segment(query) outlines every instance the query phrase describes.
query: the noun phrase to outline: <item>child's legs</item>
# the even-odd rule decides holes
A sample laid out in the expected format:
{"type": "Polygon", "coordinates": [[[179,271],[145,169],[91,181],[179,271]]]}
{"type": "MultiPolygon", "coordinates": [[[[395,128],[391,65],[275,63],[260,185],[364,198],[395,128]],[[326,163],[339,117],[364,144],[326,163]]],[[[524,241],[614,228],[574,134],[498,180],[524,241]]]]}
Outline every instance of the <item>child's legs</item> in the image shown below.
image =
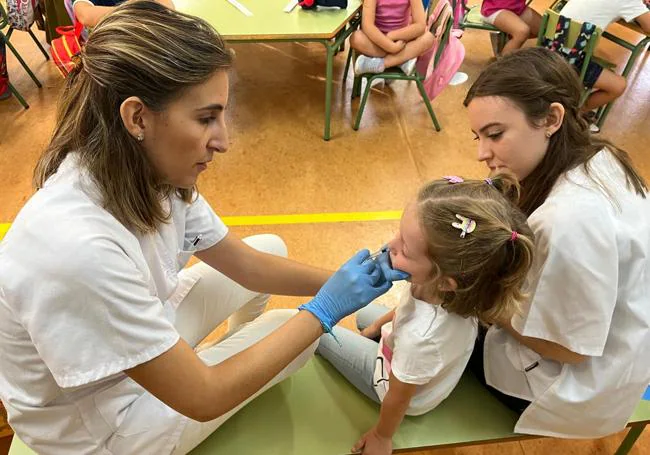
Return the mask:
{"type": "Polygon", "coordinates": [[[425,33],[414,40],[408,42],[404,48],[399,53],[387,55],[384,60],[384,64],[385,68],[397,66],[413,58],[419,57],[432,47],[435,40],[434,35],[427,30],[425,33]]]}
{"type": "Polygon", "coordinates": [[[387,313],[391,311],[391,309],[382,305],[371,303],[357,312],[356,313],[356,324],[359,331],[361,331],[369,326],[382,316],[387,313]]]}
{"type": "MultiPolygon", "coordinates": [[[[208,365],[215,365],[240,352],[251,346],[278,328],[297,313],[297,310],[273,310],[265,313],[233,334],[226,340],[208,349],[202,351],[197,355],[208,365]]],[[[232,410],[214,420],[202,423],[190,419],[181,435],[180,440],[173,454],[178,455],[187,453],[198,445],[240,409],[256,397],[273,386],[297,371],[311,358],[318,345],[318,340],[304,351],[259,391],[232,410]]]]}
{"type": "Polygon", "coordinates": [[[316,352],[331,363],[345,378],[361,392],[373,401],[381,403],[372,385],[378,349],[378,343],[349,330],[335,326],[333,332],[341,345],[329,334],[322,335],[316,352]]]}
{"type": "Polygon", "coordinates": [[[382,48],[378,46],[368,38],[368,36],[364,34],[362,30],[359,29],[353,33],[350,37],[350,46],[357,51],[362,54],[371,57],[382,57],[386,56],[386,52],[382,48]]]}
{"type": "Polygon", "coordinates": [[[521,14],[520,18],[529,26],[530,31],[529,38],[537,38],[537,37],[541,24],[542,17],[538,12],[528,6],[525,11],[521,14]]]}
{"type": "MultiPolygon", "coordinates": [[[[501,10],[494,20],[494,25],[495,27],[511,36],[511,38],[504,47],[501,54],[506,54],[522,47],[524,43],[531,35],[531,27],[525,22],[523,18],[508,10],[501,10]]],[[[527,9],[524,14],[529,10],[527,9]]],[[[539,29],[539,24],[537,26],[539,29]]]]}
{"type": "MultiPolygon", "coordinates": [[[[186,286],[191,288],[176,309],[174,325],[182,338],[192,346],[196,345],[227,318],[229,322],[229,331],[227,337],[240,328],[242,324],[254,320],[264,311],[269,298],[268,294],[262,294],[248,290],[206,264],[201,262],[181,272],[179,279],[179,288],[186,286]]],[[[286,257],[287,253],[286,244],[276,235],[259,235],[243,239],[247,244],[261,251],[286,257]]]]}
{"type": "Polygon", "coordinates": [[[626,79],[622,76],[615,73],[607,69],[603,69],[600,75],[592,87],[597,90],[588,97],[583,107],[584,112],[600,107],[613,101],[622,95],[626,88],[626,79]]]}

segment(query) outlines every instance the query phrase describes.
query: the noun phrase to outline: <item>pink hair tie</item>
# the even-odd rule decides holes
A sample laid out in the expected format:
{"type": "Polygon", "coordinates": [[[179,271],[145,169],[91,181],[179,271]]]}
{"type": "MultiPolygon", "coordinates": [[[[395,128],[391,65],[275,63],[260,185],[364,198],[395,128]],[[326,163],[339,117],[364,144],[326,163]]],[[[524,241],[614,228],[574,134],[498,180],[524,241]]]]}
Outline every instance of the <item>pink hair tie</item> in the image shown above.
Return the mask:
{"type": "Polygon", "coordinates": [[[511,237],[510,241],[513,242],[517,240],[518,236],[518,235],[517,231],[512,231],[511,237]]]}

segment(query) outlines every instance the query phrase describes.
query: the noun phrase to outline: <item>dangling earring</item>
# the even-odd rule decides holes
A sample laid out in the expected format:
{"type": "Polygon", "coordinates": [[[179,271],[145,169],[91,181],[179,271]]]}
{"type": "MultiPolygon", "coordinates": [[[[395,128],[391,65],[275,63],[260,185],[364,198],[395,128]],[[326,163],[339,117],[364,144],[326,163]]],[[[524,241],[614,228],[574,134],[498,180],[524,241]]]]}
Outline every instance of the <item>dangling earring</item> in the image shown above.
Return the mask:
{"type": "Polygon", "coordinates": [[[143,133],[139,133],[136,139],[137,139],[138,142],[142,142],[144,139],[144,135],[143,133]]]}

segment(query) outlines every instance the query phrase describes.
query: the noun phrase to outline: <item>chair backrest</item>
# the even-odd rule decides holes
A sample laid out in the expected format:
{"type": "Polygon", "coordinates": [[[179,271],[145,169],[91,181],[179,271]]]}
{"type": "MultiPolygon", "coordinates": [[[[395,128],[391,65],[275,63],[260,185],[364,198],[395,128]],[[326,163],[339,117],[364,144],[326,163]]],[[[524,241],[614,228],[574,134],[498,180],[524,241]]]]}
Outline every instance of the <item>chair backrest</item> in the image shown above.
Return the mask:
{"type": "Polygon", "coordinates": [[[5,9],[4,8],[2,3],[0,3],[0,31],[4,29],[8,24],[8,17],[5,9]]]}
{"type": "MultiPolygon", "coordinates": [[[[583,80],[597,42],[602,32],[601,28],[595,27],[593,32],[586,42],[579,45],[578,40],[584,38],[581,34],[583,30],[583,23],[569,18],[564,19],[571,21],[564,37],[564,41],[562,47],[560,54],[566,57],[566,51],[573,49],[580,49],[582,46],[582,52],[584,52],[584,57],[578,60],[581,62],[576,68],[580,75],[580,79],[583,80]]],[[[550,41],[553,41],[558,33],[558,24],[562,18],[559,13],[550,9],[545,12],[540,25],[537,42],[537,46],[543,46],[550,41]]]]}

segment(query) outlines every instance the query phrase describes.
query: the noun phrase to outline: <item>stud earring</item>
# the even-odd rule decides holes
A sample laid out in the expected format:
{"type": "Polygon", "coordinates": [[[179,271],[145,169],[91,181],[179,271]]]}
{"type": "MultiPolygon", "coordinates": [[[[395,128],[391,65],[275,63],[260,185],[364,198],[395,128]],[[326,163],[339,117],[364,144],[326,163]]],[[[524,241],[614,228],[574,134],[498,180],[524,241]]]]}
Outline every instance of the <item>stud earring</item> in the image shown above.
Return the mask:
{"type": "Polygon", "coordinates": [[[136,139],[138,140],[136,141],[142,142],[144,139],[144,135],[143,133],[139,133],[136,139]]]}
{"type": "Polygon", "coordinates": [[[552,136],[552,132],[548,131],[546,131],[545,135],[548,139],[549,138],[552,136]]]}

